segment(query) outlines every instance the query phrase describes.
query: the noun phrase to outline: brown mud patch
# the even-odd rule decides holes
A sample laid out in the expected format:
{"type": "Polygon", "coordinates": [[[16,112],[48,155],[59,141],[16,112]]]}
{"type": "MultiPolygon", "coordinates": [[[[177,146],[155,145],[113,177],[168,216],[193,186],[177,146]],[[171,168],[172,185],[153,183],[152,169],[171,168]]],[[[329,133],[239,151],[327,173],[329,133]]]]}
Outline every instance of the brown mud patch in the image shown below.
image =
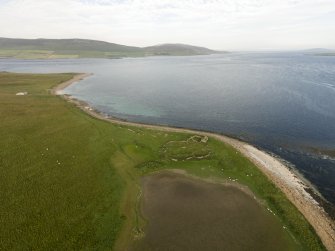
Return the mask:
{"type": "Polygon", "coordinates": [[[201,250],[227,250],[231,251],[238,250],[297,250],[296,245],[277,218],[269,212],[249,194],[235,186],[223,185],[192,178],[179,173],[166,171],[143,177],[142,182],[143,196],[141,201],[143,215],[147,220],[147,224],[144,237],[134,242],[130,250],[161,250],[184,250],[190,250],[194,251],[201,250]]]}

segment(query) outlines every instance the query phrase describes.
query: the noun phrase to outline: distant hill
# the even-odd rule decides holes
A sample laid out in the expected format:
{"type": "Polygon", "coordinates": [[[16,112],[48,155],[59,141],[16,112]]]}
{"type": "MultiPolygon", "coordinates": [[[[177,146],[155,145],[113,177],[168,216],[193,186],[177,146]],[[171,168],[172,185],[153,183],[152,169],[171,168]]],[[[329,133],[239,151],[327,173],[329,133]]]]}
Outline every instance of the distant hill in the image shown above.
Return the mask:
{"type": "Polygon", "coordinates": [[[201,47],[181,44],[168,44],[153,46],[142,48],[140,47],[128,46],[112,43],[102,41],[82,39],[24,39],[0,38],[0,57],[7,57],[36,59],[43,58],[106,58],[133,57],[164,55],[174,56],[177,55],[206,55],[220,52],[201,47]]]}
{"type": "Polygon", "coordinates": [[[320,53],[331,53],[335,51],[333,50],[332,50],[324,48],[313,48],[309,49],[303,50],[303,52],[308,53],[313,53],[311,54],[320,53]]]}
{"type": "Polygon", "coordinates": [[[145,51],[154,55],[205,55],[210,54],[221,53],[220,52],[208,49],[208,48],[201,47],[188,45],[184,44],[160,44],[162,45],[157,45],[143,48],[145,51]]]}
{"type": "Polygon", "coordinates": [[[306,54],[306,55],[319,56],[335,56],[335,50],[328,49],[324,48],[315,48],[311,49],[303,50],[302,52],[306,54]]]}
{"type": "Polygon", "coordinates": [[[335,50],[334,52],[324,53],[319,53],[313,55],[320,56],[335,56],[335,50]]]}

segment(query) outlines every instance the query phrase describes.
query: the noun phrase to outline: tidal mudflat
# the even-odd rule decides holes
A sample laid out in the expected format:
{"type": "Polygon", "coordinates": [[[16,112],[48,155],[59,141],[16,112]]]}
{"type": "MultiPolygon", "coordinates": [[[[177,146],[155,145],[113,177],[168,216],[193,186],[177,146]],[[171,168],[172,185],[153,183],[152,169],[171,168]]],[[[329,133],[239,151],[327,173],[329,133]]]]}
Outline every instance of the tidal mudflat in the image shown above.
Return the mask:
{"type": "Polygon", "coordinates": [[[131,250],[203,250],[290,250],[298,250],[293,240],[277,218],[273,215],[252,196],[235,185],[224,185],[193,178],[177,173],[165,171],[144,177],[142,181],[142,213],[147,222],[145,229],[145,234],[143,238],[135,242],[131,250]]]}

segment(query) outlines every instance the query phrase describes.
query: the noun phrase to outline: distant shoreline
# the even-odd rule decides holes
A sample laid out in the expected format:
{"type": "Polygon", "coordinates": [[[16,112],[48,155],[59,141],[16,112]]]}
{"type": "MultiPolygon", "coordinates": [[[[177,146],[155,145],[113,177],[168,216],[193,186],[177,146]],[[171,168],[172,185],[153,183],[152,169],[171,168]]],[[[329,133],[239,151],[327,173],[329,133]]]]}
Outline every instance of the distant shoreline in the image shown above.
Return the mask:
{"type": "Polygon", "coordinates": [[[217,55],[230,54],[233,52],[220,52],[220,53],[198,54],[183,54],[177,55],[171,54],[152,54],[135,56],[127,55],[116,56],[102,57],[96,56],[98,57],[84,57],[77,55],[63,55],[45,56],[41,57],[37,56],[20,57],[12,56],[0,56],[0,59],[15,60],[43,60],[47,61],[58,60],[64,60],[85,59],[102,59],[109,60],[124,59],[128,58],[131,59],[140,58],[161,57],[189,57],[204,56],[217,55]]]}
{"type": "Polygon", "coordinates": [[[275,184],[298,209],[304,215],[307,220],[313,227],[325,246],[329,250],[335,250],[335,224],[330,218],[324,210],[312,196],[306,191],[311,188],[292,171],[279,160],[267,153],[260,150],[253,146],[242,141],[218,134],[189,129],[178,128],[174,127],[153,125],[126,121],[106,116],[89,106],[86,102],[75,99],[68,95],[64,95],[60,92],[70,85],[92,75],[89,73],[76,74],[72,79],[62,83],[52,89],[51,93],[55,95],[60,95],[68,101],[74,104],[79,108],[88,114],[96,118],[115,124],[130,126],[140,127],[153,130],[186,133],[191,133],[210,137],[218,140],[230,145],[240,152],[251,161],[275,184]]]}

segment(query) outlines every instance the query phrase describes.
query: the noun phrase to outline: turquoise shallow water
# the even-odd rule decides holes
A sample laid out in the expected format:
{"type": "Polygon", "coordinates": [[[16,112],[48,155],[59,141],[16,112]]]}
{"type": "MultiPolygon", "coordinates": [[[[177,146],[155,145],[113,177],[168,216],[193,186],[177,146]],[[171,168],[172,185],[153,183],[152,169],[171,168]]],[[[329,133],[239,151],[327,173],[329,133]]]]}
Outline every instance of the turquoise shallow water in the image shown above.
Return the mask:
{"type": "Polygon", "coordinates": [[[98,59],[44,60],[10,60],[0,59],[0,71],[39,72],[93,72],[93,76],[67,88],[65,92],[85,101],[106,114],[133,121],[193,128],[226,134],[243,139],[280,156],[294,165],[306,178],[312,182],[329,201],[335,203],[335,159],[313,153],[312,148],[335,149],[335,57],[326,57],[307,55],[300,53],[235,53],[233,54],[186,57],[159,57],[135,58],[112,60],[98,59]]]}

